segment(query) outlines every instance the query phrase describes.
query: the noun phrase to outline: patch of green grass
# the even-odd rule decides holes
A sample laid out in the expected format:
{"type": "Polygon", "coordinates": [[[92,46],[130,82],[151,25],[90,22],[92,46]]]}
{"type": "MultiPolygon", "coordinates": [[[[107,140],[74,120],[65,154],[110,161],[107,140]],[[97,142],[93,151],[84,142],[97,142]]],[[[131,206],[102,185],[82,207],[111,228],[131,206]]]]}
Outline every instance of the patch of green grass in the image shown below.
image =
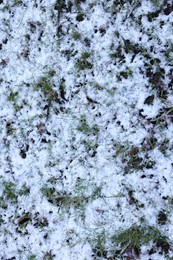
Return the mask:
{"type": "Polygon", "coordinates": [[[7,96],[7,100],[11,102],[12,101],[14,101],[15,103],[17,96],[18,98],[18,93],[16,92],[11,91],[8,97],[7,96]]]}
{"type": "Polygon", "coordinates": [[[59,192],[53,187],[48,187],[46,184],[41,190],[43,195],[46,196],[49,202],[55,205],[64,207],[73,204],[81,204],[85,199],[85,197],[81,195],[79,195],[73,196],[68,194],[64,194],[59,192]]]}
{"type": "Polygon", "coordinates": [[[9,121],[10,122],[6,122],[6,131],[7,135],[12,135],[13,137],[13,135],[15,131],[15,130],[12,123],[9,121]]]}
{"type": "Polygon", "coordinates": [[[79,22],[83,21],[85,17],[85,14],[83,13],[78,13],[76,17],[76,20],[79,22]]]}
{"type": "Polygon", "coordinates": [[[148,137],[150,138],[146,139],[145,143],[143,144],[142,149],[144,151],[152,150],[156,147],[157,143],[157,139],[153,137],[148,137]]]}
{"type": "Polygon", "coordinates": [[[97,1],[92,1],[94,2],[89,3],[89,8],[92,9],[97,3],[97,1]]]}
{"type": "Polygon", "coordinates": [[[52,72],[54,75],[54,70],[53,72],[52,70],[47,73],[47,77],[41,77],[38,81],[33,87],[33,88],[35,91],[39,91],[39,90],[43,93],[44,97],[47,102],[46,117],[48,119],[50,115],[50,109],[52,105],[52,102],[55,101],[61,103],[60,98],[57,92],[53,89],[52,78],[52,72]]]}
{"type": "Polygon", "coordinates": [[[13,4],[14,5],[18,5],[22,4],[22,1],[20,0],[15,0],[13,4]]]}
{"type": "Polygon", "coordinates": [[[159,146],[158,150],[166,157],[167,156],[167,152],[169,145],[169,140],[165,138],[165,139],[159,146]]]}
{"type": "MultiPolygon", "coordinates": [[[[115,59],[119,59],[119,61],[124,62],[125,62],[124,50],[123,49],[122,45],[119,45],[116,49],[116,51],[114,46],[113,44],[110,48],[110,50],[109,57],[114,60],[115,59]]],[[[118,37],[117,34],[117,32],[115,32],[115,36],[118,37]]]]}
{"type": "Polygon", "coordinates": [[[0,225],[4,223],[5,222],[2,217],[2,215],[0,215],[0,225]]]}
{"type": "Polygon", "coordinates": [[[170,62],[173,60],[173,44],[171,43],[169,47],[165,50],[164,55],[165,53],[166,59],[169,63],[170,62]]]}
{"type": "Polygon", "coordinates": [[[104,90],[104,87],[97,83],[95,83],[94,86],[95,89],[100,90],[104,90]]]}
{"type": "Polygon", "coordinates": [[[4,209],[8,208],[7,207],[7,203],[9,202],[13,204],[16,204],[18,200],[18,197],[22,195],[26,195],[29,194],[29,188],[28,188],[24,185],[21,189],[17,189],[17,185],[16,184],[12,182],[2,181],[1,185],[2,185],[3,190],[2,195],[0,198],[0,207],[4,209]]]}
{"type": "Polygon", "coordinates": [[[107,91],[107,92],[110,96],[114,96],[114,95],[116,92],[116,88],[112,88],[110,89],[105,90],[107,91]]]}
{"type": "Polygon", "coordinates": [[[20,196],[24,195],[24,196],[29,194],[30,192],[30,190],[26,185],[25,183],[18,192],[18,196],[19,194],[20,196]]]}
{"type": "Polygon", "coordinates": [[[123,249],[127,248],[129,246],[137,247],[140,251],[140,246],[144,245],[148,245],[151,242],[153,242],[157,244],[157,245],[166,244],[169,246],[168,242],[168,238],[161,233],[157,228],[150,226],[141,227],[139,226],[131,226],[130,228],[123,231],[120,231],[115,235],[111,238],[112,242],[118,245],[123,249]]]}
{"type": "Polygon", "coordinates": [[[120,154],[123,158],[125,156],[127,152],[127,148],[126,145],[120,143],[116,143],[115,142],[114,147],[115,152],[113,156],[115,158],[119,156],[120,154]]]}
{"type": "Polygon", "coordinates": [[[28,256],[27,260],[33,260],[37,259],[37,256],[33,254],[32,254],[28,256]]]}
{"type": "Polygon", "coordinates": [[[76,192],[76,195],[68,194],[59,192],[53,187],[48,187],[46,184],[41,190],[42,194],[46,197],[47,197],[48,202],[58,207],[58,210],[65,210],[69,208],[70,207],[72,207],[76,209],[76,214],[75,218],[76,218],[80,217],[82,221],[83,220],[85,219],[85,206],[89,199],[90,198],[81,193],[76,192]]]}
{"type": "Polygon", "coordinates": [[[52,79],[56,72],[54,70],[50,70],[47,74],[47,76],[40,77],[40,79],[34,84],[33,88],[35,91],[39,91],[39,90],[43,93],[45,98],[51,103],[53,101],[55,101],[59,103],[62,103],[61,100],[66,101],[67,101],[65,98],[65,85],[63,79],[56,87],[57,90],[54,90],[53,85],[53,79],[52,79]]]}
{"type": "Polygon", "coordinates": [[[89,141],[85,141],[83,142],[85,147],[86,151],[88,154],[89,155],[92,157],[94,157],[96,155],[97,151],[96,152],[98,145],[96,142],[91,141],[87,140],[89,141]]]}
{"type": "Polygon", "coordinates": [[[95,199],[101,197],[101,189],[91,182],[83,179],[77,179],[75,187],[74,194],[62,192],[57,191],[57,190],[53,185],[55,184],[54,179],[51,185],[46,184],[42,187],[41,191],[43,195],[47,198],[50,203],[57,206],[62,208],[71,206],[75,207],[78,211],[80,211],[84,212],[86,203],[95,199]]]}
{"type": "Polygon", "coordinates": [[[129,68],[127,67],[124,71],[120,71],[116,76],[119,81],[120,81],[124,78],[125,79],[127,79],[133,75],[133,71],[129,68]]]}
{"type": "Polygon", "coordinates": [[[17,113],[21,108],[21,106],[17,104],[14,104],[14,108],[16,111],[17,113]]]}
{"type": "Polygon", "coordinates": [[[135,155],[128,158],[125,158],[123,162],[126,162],[127,159],[127,162],[125,167],[124,170],[126,174],[129,173],[131,173],[135,171],[138,171],[146,169],[152,169],[154,167],[155,163],[155,161],[152,161],[146,154],[145,158],[143,158],[138,155],[135,155]]]}
{"type": "Polygon", "coordinates": [[[93,68],[93,64],[90,62],[91,54],[88,52],[84,52],[80,55],[82,56],[77,60],[76,65],[76,67],[78,71],[87,69],[91,69],[93,68]]]}
{"type": "Polygon", "coordinates": [[[18,93],[16,92],[11,91],[9,95],[7,97],[7,101],[11,102],[12,103],[14,108],[16,111],[16,112],[20,110],[21,108],[21,106],[17,103],[18,99],[18,93]]]}
{"type": "Polygon", "coordinates": [[[160,8],[161,2],[162,1],[156,0],[151,0],[151,2],[153,5],[154,6],[158,8],[159,6],[160,8]]]}
{"type": "Polygon", "coordinates": [[[45,77],[41,77],[35,86],[34,86],[36,90],[41,89],[39,90],[43,91],[43,93],[47,95],[51,95],[52,91],[53,93],[52,85],[49,78],[45,77]]]}
{"type": "Polygon", "coordinates": [[[73,31],[71,36],[73,36],[71,37],[75,40],[80,40],[81,38],[81,34],[77,31],[73,31]]]}
{"type": "Polygon", "coordinates": [[[17,197],[18,197],[16,193],[16,185],[12,182],[5,182],[4,180],[3,184],[4,188],[3,193],[3,197],[5,200],[9,200],[13,203],[16,203],[17,201],[17,197]]]}
{"type": "Polygon", "coordinates": [[[104,231],[101,232],[95,236],[95,237],[91,244],[93,245],[92,248],[93,253],[95,258],[93,259],[107,259],[107,252],[105,248],[106,236],[104,231]]]}
{"type": "Polygon", "coordinates": [[[135,170],[142,170],[144,166],[143,165],[143,159],[141,157],[137,156],[134,156],[129,159],[125,168],[125,173],[128,173],[135,170]]]}
{"type": "Polygon", "coordinates": [[[53,204],[57,204],[58,202],[58,197],[59,195],[56,191],[54,187],[48,187],[46,184],[41,190],[42,194],[46,197],[47,197],[48,201],[53,204]]]}
{"type": "MultiPolygon", "coordinates": [[[[147,149],[152,149],[152,143],[150,143],[150,140],[147,140],[147,144],[146,142],[140,150],[138,147],[132,146],[131,145],[127,143],[122,144],[120,143],[116,144],[115,143],[113,147],[115,151],[113,158],[121,157],[120,158],[125,166],[124,168],[124,172],[125,174],[145,169],[153,168],[155,164],[155,161],[152,161],[148,156],[146,152],[149,150],[147,149]],[[146,153],[144,157],[144,152],[146,153]]],[[[153,141],[154,143],[154,140],[151,140],[151,142],[153,141]]]]}
{"type": "Polygon", "coordinates": [[[53,70],[50,69],[47,74],[48,76],[48,78],[50,78],[56,75],[56,71],[52,69],[53,70]]]}
{"type": "Polygon", "coordinates": [[[98,134],[99,130],[98,126],[95,124],[92,126],[90,126],[87,122],[85,115],[82,115],[78,126],[77,129],[77,130],[82,132],[83,133],[88,135],[91,134],[98,134]]]}

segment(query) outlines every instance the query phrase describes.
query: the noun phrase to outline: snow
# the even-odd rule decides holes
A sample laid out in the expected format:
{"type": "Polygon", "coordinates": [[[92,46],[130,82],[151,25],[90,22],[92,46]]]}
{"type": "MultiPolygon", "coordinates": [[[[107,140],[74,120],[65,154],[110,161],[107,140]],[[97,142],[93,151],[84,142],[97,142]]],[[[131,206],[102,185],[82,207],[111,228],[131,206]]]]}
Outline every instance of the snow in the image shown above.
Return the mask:
{"type": "Polygon", "coordinates": [[[173,183],[172,144],[172,115],[170,110],[173,101],[171,67],[172,22],[173,16],[164,14],[165,3],[159,3],[160,9],[158,16],[151,19],[148,17],[159,9],[153,2],[157,1],[144,0],[133,10],[135,1],[63,1],[60,23],[60,37],[57,38],[58,12],[54,7],[58,4],[56,0],[4,1],[0,5],[0,148],[0,242],[1,246],[0,259],[70,259],[106,259],[110,255],[114,259],[121,259],[122,255],[117,256],[119,246],[123,255],[130,245],[112,245],[111,238],[121,231],[128,230],[131,226],[156,228],[165,236],[170,246],[168,250],[151,239],[150,243],[139,245],[139,259],[165,259],[172,256],[172,187],[173,183]],[[167,219],[165,224],[159,224],[158,217],[160,210],[166,212],[167,219]],[[154,73],[164,68],[163,74],[157,79],[154,73]],[[75,20],[78,14],[84,14],[82,22],[75,20]],[[153,94],[154,99],[150,104],[146,103],[146,99],[153,94]],[[78,32],[81,39],[75,39],[72,32],[78,32]],[[45,77],[48,85],[38,84],[45,77]],[[98,247],[103,250],[103,256],[99,257],[98,247]],[[164,54],[170,48],[170,58],[164,54]]]}

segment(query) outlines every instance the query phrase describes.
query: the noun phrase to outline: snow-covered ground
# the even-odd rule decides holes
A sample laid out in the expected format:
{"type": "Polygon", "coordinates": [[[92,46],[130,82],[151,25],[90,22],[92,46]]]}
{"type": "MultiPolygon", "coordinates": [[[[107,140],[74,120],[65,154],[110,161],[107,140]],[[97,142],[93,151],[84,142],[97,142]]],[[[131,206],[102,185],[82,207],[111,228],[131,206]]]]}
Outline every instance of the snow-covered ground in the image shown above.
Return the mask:
{"type": "Polygon", "coordinates": [[[114,259],[137,259],[148,260],[173,259],[173,135],[173,3],[168,0],[113,0],[56,0],[0,0],[0,7],[0,222],[0,260],[13,259],[29,260],[38,259],[73,260],[114,259]]]}

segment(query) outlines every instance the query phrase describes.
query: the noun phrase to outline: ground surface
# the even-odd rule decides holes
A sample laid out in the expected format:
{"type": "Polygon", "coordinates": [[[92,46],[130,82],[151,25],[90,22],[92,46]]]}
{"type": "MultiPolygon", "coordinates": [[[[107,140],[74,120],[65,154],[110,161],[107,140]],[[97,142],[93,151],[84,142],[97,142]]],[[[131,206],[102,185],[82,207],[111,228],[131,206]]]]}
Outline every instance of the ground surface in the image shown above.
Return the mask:
{"type": "Polygon", "coordinates": [[[172,1],[143,0],[113,1],[73,0],[69,1],[43,0],[0,0],[0,166],[0,259],[39,259],[75,260],[112,259],[139,259],[148,260],[173,259],[173,152],[173,95],[172,91],[173,77],[172,61],[173,55],[173,8],[172,1]]]}

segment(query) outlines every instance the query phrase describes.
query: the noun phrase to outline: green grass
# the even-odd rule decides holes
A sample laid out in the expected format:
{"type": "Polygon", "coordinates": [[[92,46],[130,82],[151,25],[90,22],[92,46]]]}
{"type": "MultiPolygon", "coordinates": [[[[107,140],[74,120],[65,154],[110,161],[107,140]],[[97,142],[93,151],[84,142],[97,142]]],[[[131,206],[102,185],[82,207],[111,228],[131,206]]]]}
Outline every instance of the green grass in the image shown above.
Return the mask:
{"type": "Polygon", "coordinates": [[[84,52],[80,55],[82,56],[77,60],[76,65],[77,70],[79,71],[88,69],[92,69],[93,67],[93,65],[90,60],[91,60],[91,54],[88,52],[84,52]]]}
{"type": "Polygon", "coordinates": [[[65,207],[69,205],[75,204],[79,205],[80,204],[85,200],[88,198],[82,195],[78,195],[74,196],[66,194],[63,194],[57,191],[56,190],[54,187],[48,187],[46,184],[41,190],[41,191],[45,197],[46,196],[49,202],[55,205],[60,206],[61,206],[65,207]]]}
{"type": "Polygon", "coordinates": [[[151,0],[151,2],[153,5],[154,6],[158,8],[159,6],[160,8],[161,2],[162,1],[156,0],[151,0]]]}
{"type": "Polygon", "coordinates": [[[2,181],[1,184],[2,190],[3,188],[2,196],[0,198],[0,207],[4,209],[6,209],[8,207],[8,203],[13,204],[17,204],[19,195],[20,196],[27,196],[29,193],[30,192],[28,187],[24,184],[20,189],[18,189],[16,184],[12,182],[2,181]]]}
{"type": "Polygon", "coordinates": [[[82,115],[80,119],[80,121],[78,125],[77,130],[83,133],[84,134],[88,135],[91,134],[95,134],[97,135],[99,131],[99,127],[95,124],[91,126],[89,125],[85,116],[86,115],[82,115]]]}
{"type": "Polygon", "coordinates": [[[32,254],[28,256],[27,260],[36,260],[37,258],[37,256],[33,254],[32,254]]]}
{"type": "Polygon", "coordinates": [[[161,236],[159,231],[152,228],[151,227],[143,229],[141,227],[135,226],[133,226],[128,229],[123,231],[121,231],[116,235],[112,237],[112,241],[118,244],[127,245],[131,244],[131,245],[135,246],[139,246],[141,244],[146,244],[150,242],[151,240],[156,239],[161,236]]]}
{"type": "Polygon", "coordinates": [[[106,236],[105,232],[103,230],[101,233],[97,234],[94,238],[92,242],[93,247],[92,248],[93,254],[94,252],[94,257],[97,259],[103,258],[101,259],[107,259],[107,252],[105,248],[106,236]]]}
{"type": "MultiPolygon", "coordinates": [[[[144,226],[141,219],[141,226],[134,225],[127,229],[123,230],[123,222],[122,228],[111,237],[105,230],[93,235],[92,239],[88,239],[92,248],[95,259],[109,259],[109,249],[105,247],[107,240],[114,245],[116,255],[112,254],[112,259],[116,259],[116,257],[125,257],[125,252],[129,247],[136,248],[139,253],[141,245],[148,245],[153,243],[152,250],[162,251],[166,254],[170,245],[168,239],[159,229],[160,225],[166,225],[168,221],[164,209],[158,213],[157,219],[158,228],[150,226],[144,226]]],[[[109,56],[112,61],[112,65],[116,62],[119,66],[126,62],[126,55],[132,57],[131,64],[137,55],[141,56],[144,61],[144,66],[148,71],[145,76],[149,79],[149,87],[153,87],[151,95],[143,102],[147,106],[153,106],[155,99],[165,100],[164,107],[167,105],[167,96],[163,91],[165,75],[165,70],[160,66],[161,58],[154,55],[140,43],[135,43],[131,40],[121,39],[121,32],[116,31],[115,36],[117,41],[120,40],[118,47],[112,46],[109,51],[109,56]]],[[[85,180],[80,178],[76,181],[76,185],[72,193],[57,191],[56,186],[58,179],[52,176],[41,189],[42,195],[53,205],[63,209],[73,207],[77,218],[78,211],[85,219],[85,212],[86,206],[93,202],[96,198],[103,199],[101,188],[85,180]]],[[[125,169],[125,174],[134,172],[143,171],[153,167],[156,163],[147,154],[153,151],[156,147],[163,155],[167,156],[167,150],[169,150],[169,141],[165,136],[160,143],[152,136],[148,135],[145,140],[144,144],[140,143],[138,151],[134,153],[132,145],[120,143],[113,145],[114,153],[114,159],[115,165],[119,157],[125,169]]],[[[34,85],[34,90],[39,92],[44,100],[49,106],[60,97],[64,96],[65,90],[65,82],[54,87],[54,77],[57,71],[51,70],[41,77],[34,85]]],[[[85,139],[82,144],[89,160],[96,155],[98,146],[97,141],[88,138],[92,135],[98,137],[100,130],[99,125],[89,122],[86,116],[84,114],[79,118],[76,130],[82,133],[85,139]]],[[[24,184],[20,190],[14,182],[2,181],[2,193],[0,199],[0,207],[5,210],[7,209],[9,204],[17,204],[19,196],[25,196],[29,195],[30,189],[24,184]]],[[[93,62],[92,51],[84,51],[76,59],[75,65],[78,72],[82,74],[83,70],[89,70],[93,69],[93,62]]],[[[56,1],[57,8],[62,16],[66,11],[66,6],[73,8],[75,5],[79,12],[76,16],[79,22],[83,20],[85,16],[82,12],[82,1],[75,1],[74,5],[69,1],[67,5],[60,1],[56,1]]],[[[169,103],[162,115],[152,120],[148,120],[154,130],[157,136],[157,128],[161,127],[161,123],[173,115],[173,109],[169,103]]],[[[120,68],[116,76],[118,81],[126,80],[133,76],[134,72],[128,65],[120,68]]],[[[16,111],[20,111],[21,107],[18,103],[19,97],[19,93],[12,90],[7,94],[7,101],[12,103],[16,111]]],[[[121,11],[124,7],[127,1],[114,1],[110,11],[113,15],[121,11]]],[[[162,52],[163,56],[167,62],[172,62],[172,56],[173,46],[170,42],[167,48],[162,52]]],[[[133,195],[136,191],[132,189],[128,193],[133,205],[131,210],[137,206],[135,210],[141,208],[137,201],[133,195]]],[[[70,36],[76,41],[80,41],[83,35],[75,29],[70,36]]],[[[6,122],[6,128],[7,134],[14,135],[14,130],[10,122],[6,122]]],[[[30,216],[26,214],[19,226],[22,230],[26,226],[30,216]]],[[[143,15],[147,18],[152,22],[155,18],[155,12],[143,15]]],[[[49,167],[53,167],[61,162],[56,157],[54,161],[49,161],[49,167]]],[[[75,154],[78,149],[78,145],[75,141],[71,144],[71,149],[75,154]]],[[[102,91],[106,89],[97,83],[92,87],[97,91],[102,91]]],[[[45,252],[42,259],[53,259],[51,252],[45,252]]],[[[154,7],[160,7],[161,3],[157,0],[150,0],[154,7]]],[[[145,27],[143,33],[151,37],[154,35],[154,26],[149,32],[145,32],[145,27]]],[[[73,55],[72,49],[67,49],[66,55],[70,60],[73,55]]],[[[111,88],[107,90],[110,96],[114,97],[116,89],[111,88]]],[[[22,5],[22,1],[12,1],[12,6],[22,5]]],[[[28,260],[37,259],[37,256],[31,253],[28,257],[28,260]]],[[[97,0],[88,4],[91,9],[97,4],[97,0]]],[[[44,228],[44,223],[38,220],[37,227],[44,228]]],[[[172,199],[168,197],[168,202],[172,208],[172,199]]],[[[0,217],[0,223],[4,223],[1,215],[0,217]]],[[[121,193],[125,200],[125,193],[121,193]]],[[[134,3],[139,1],[130,1],[134,3]]],[[[170,81],[172,76],[170,74],[170,81]]],[[[107,108],[105,103],[105,110],[107,108]]],[[[51,142],[50,144],[55,145],[51,142]]]]}
{"type": "Polygon", "coordinates": [[[16,100],[18,97],[18,93],[16,92],[11,91],[8,97],[7,96],[7,100],[11,102],[12,101],[16,101],[16,100]]]}
{"type": "Polygon", "coordinates": [[[140,247],[143,245],[149,245],[149,243],[154,243],[158,248],[160,247],[166,254],[169,248],[169,243],[168,238],[161,233],[157,228],[150,226],[142,226],[144,227],[134,225],[130,227],[130,228],[123,231],[120,231],[115,235],[111,237],[112,242],[119,246],[122,250],[122,254],[128,246],[135,247],[139,250],[140,253],[140,247]]]}
{"type": "Polygon", "coordinates": [[[81,34],[77,31],[73,31],[71,36],[73,36],[71,37],[75,40],[80,40],[81,38],[81,34]]]}
{"type": "Polygon", "coordinates": [[[109,238],[105,233],[105,231],[101,231],[101,232],[95,235],[94,239],[89,242],[92,244],[92,250],[96,259],[107,259],[109,255],[110,259],[124,259],[125,256],[128,251],[133,250],[135,251],[136,257],[140,257],[140,247],[143,245],[149,245],[150,243],[154,243],[156,250],[162,249],[165,255],[166,255],[168,251],[170,246],[169,243],[168,238],[161,233],[157,228],[150,226],[142,226],[144,227],[134,225],[129,228],[124,230],[120,230],[113,236],[109,238]],[[112,250],[108,251],[106,247],[106,241],[108,240],[112,242],[112,250]]]}
{"type": "Polygon", "coordinates": [[[41,90],[46,96],[50,97],[52,95],[53,91],[52,85],[51,81],[49,77],[41,77],[35,85],[34,88],[36,91],[39,90],[41,90]]]}

